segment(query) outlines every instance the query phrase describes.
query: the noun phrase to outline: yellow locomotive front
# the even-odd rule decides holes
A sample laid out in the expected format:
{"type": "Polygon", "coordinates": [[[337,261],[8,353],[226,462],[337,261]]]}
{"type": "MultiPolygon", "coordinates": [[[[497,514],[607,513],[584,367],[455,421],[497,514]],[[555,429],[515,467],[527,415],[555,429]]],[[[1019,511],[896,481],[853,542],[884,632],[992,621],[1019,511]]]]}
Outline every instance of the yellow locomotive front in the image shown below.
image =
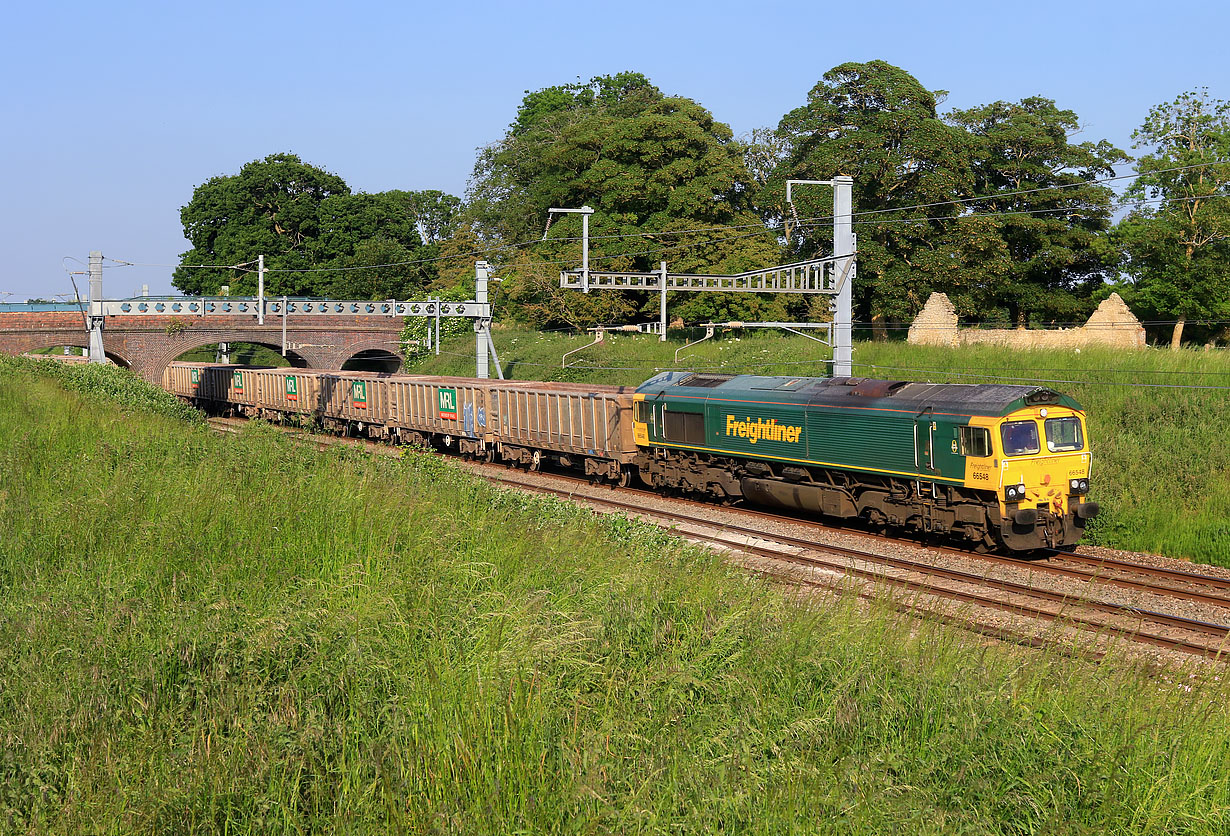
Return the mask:
{"type": "Polygon", "coordinates": [[[995,487],[999,496],[1000,530],[1004,543],[1014,548],[1070,545],[1078,541],[1088,521],[1098,514],[1099,505],[1086,499],[1090,487],[1092,456],[1088,447],[1084,413],[1064,405],[1025,407],[1000,418],[978,420],[990,430],[994,452],[988,469],[986,459],[969,461],[966,484],[995,487]]]}

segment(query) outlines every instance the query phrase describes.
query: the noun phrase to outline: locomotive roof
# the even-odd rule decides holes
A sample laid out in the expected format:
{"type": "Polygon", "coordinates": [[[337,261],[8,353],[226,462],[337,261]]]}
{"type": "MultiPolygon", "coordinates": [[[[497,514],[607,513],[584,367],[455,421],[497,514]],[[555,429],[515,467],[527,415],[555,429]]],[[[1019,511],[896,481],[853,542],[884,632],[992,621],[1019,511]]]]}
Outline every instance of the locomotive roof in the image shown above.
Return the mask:
{"type": "Polygon", "coordinates": [[[641,385],[637,392],[696,400],[758,402],[888,410],[918,413],[930,408],[934,412],[998,417],[1028,406],[1060,405],[1081,409],[1073,398],[1042,386],[1002,384],[939,384],[850,377],[821,378],[665,372],[641,385]]]}

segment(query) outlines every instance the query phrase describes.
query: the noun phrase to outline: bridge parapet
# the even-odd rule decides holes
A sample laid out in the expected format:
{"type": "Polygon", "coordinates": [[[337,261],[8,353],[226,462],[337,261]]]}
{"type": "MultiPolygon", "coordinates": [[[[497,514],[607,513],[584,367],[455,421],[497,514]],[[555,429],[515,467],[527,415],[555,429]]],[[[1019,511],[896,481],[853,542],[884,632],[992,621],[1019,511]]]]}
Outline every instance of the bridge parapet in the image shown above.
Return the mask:
{"type": "Polygon", "coordinates": [[[485,378],[487,350],[495,357],[490,337],[491,309],[487,299],[488,264],[476,261],[476,299],[463,301],[336,300],[264,296],[262,255],[262,287],[258,297],[139,297],[111,300],[102,297],[102,253],[90,252],[90,302],[11,305],[0,304],[0,351],[17,354],[57,345],[88,345],[91,362],[104,361],[103,331],[108,333],[105,355],[130,366],[151,380],[158,380],[168,363],[192,348],[213,343],[248,342],[280,347],[286,357],[293,332],[298,360],[308,365],[335,369],[360,352],[382,351],[401,356],[401,322],[408,317],[435,318],[438,341],[441,318],[470,318],[476,333],[476,374],[485,378]]]}
{"type": "MultiPolygon", "coordinates": [[[[241,342],[257,343],[279,350],[285,345],[292,346],[287,353],[292,360],[314,368],[337,368],[359,352],[380,350],[402,357],[400,341],[403,320],[401,316],[360,316],[330,313],[288,314],[284,330],[281,315],[260,326],[254,314],[220,313],[206,315],[176,314],[169,309],[163,313],[155,310],[106,316],[103,321],[107,356],[153,381],[159,381],[166,365],[187,351],[209,344],[241,342]]],[[[89,333],[80,309],[73,305],[67,310],[7,310],[0,304],[0,352],[18,354],[59,345],[89,347],[89,333]]]]}

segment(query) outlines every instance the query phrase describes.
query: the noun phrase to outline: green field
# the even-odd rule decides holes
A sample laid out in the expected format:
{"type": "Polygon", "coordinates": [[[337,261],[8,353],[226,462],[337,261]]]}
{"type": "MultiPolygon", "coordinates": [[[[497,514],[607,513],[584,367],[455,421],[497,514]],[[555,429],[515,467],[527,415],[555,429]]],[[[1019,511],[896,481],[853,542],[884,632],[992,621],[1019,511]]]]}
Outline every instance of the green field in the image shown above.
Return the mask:
{"type": "Polygon", "coordinates": [[[71,833],[1042,833],[1221,834],[1230,831],[1230,696],[1224,678],[1177,670],[1155,678],[1123,661],[1100,665],[997,644],[843,601],[806,607],[705,552],[623,518],[597,518],[573,505],[494,489],[437,456],[374,457],[347,448],[318,453],[257,424],[239,436],[215,436],[173,402],[121,370],[0,362],[0,831],[71,833]]]}
{"type": "MultiPolygon", "coordinates": [[[[283,367],[291,365],[278,351],[266,346],[258,344],[237,342],[230,345],[230,362],[237,364],[283,367]]],[[[177,359],[183,362],[216,362],[216,346],[210,345],[188,351],[177,359]]]]}
{"type": "MultiPolygon", "coordinates": [[[[1147,350],[1133,352],[1104,350],[1019,352],[989,347],[950,349],[911,346],[900,342],[857,342],[854,351],[856,376],[939,382],[1039,382],[1077,398],[1087,411],[1094,459],[1092,496],[1104,510],[1089,528],[1085,541],[1230,566],[1230,352],[1147,350]]],[[[681,338],[662,343],[650,335],[615,335],[568,358],[570,368],[561,368],[561,356],[592,341],[592,337],[497,330],[493,337],[509,378],[568,380],[636,385],[666,367],[773,375],[824,375],[829,349],[804,338],[767,332],[728,333],[682,351],[677,364],[673,355],[688,341],[681,338]]],[[[406,369],[411,372],[474,375],[473,339],[446,344],[447,353],[422,359],[406,369]]]]}

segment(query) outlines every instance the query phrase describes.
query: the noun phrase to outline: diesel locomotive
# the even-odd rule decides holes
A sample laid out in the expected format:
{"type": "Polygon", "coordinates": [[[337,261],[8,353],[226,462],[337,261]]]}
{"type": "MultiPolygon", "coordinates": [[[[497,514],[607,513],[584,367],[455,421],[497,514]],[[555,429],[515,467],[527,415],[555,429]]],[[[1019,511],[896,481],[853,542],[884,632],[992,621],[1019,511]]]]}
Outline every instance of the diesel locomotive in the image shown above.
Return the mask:
{"type": "Polygon", "coordinates": [[[845,518],[860,518],[873,525],[949,533],[981,546],[1025,550],[1074,544],[1100,508],[1087,499],[1092,466],[1083,413],[1074,399],[1043,387],[993,384],[934,384],[847,377],[828,378],[741,376],[664,372],[640,386],[635,397],[634,436],[641,454],[635,463],[641,479],[656,488],[674,488],[845,518]]]}
{"type": "Polygon", "coordinates": [[[939,533],[959,538],[976,547],[1026,551],[1074,544],[1100,508],[1087,498],[1092,468],[1084,414],[1075,400],[1045,387],[990,384],[934,384],[847,377],[817,378],[663,372],[637,388],[595,385],[173,363],[163,379],[167,389],[207,411],[236,413],[275,420],[310,419],[328,429],[371,438],[427,445],[473,457],[537,469],[548,462],[623,486],[637,480],[653,489],[798,510],[836,518],[860,519],[874,527],[939,533]]]}

